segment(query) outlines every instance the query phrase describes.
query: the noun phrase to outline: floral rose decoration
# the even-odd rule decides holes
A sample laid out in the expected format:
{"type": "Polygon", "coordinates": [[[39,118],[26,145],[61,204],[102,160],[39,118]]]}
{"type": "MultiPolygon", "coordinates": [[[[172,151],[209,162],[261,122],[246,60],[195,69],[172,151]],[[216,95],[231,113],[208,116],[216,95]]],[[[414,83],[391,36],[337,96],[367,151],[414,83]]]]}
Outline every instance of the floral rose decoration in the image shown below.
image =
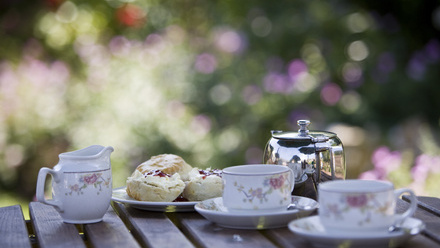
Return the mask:
{"type": "Polygon", "coordinates": [[[98,177],[96,174],[93,174],[89,176],[85,176],[84,179],[85,183],[88,184],[93,184],[97,181],[98,177]]]}
{"type": "Polygon", "coordinates": [[[361,208],[359,207],[364,207],[368,202],[368,198],[366,194],[361,194],[359,195],[347,195],[346,198],[346,202],[347,202],[349,206],[354,207],[361,208]]]}
{"type": "Polygon", "coordinates": [[[277,189],[281,188],[284,184],[285,178],[281,175],[277,178],[270,178],[269,184],[275,189],[277,189]]]}

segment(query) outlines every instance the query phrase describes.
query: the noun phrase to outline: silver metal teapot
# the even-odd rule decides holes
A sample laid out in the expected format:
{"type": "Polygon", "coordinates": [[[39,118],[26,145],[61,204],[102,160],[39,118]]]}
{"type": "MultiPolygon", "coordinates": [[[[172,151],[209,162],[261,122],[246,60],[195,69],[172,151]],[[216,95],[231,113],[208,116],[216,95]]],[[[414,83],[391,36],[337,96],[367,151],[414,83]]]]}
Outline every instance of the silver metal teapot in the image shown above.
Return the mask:
{"type": "Polygon", "coordinates": [[[297,122],[300,127],[298,132],[271,131],[273,136],[268,142],[265,148],[264,154],[263,163],[268,164],[286,165],[293,170],[295,174],[295,188],[292,194],[305,196],[316,199],[317,187],[320,182],[331,180],[345,179],[346,175],[345,155],[342,143],[335,133],[323,131],[308,131],[309,120],[300,120],[297,122]]]}

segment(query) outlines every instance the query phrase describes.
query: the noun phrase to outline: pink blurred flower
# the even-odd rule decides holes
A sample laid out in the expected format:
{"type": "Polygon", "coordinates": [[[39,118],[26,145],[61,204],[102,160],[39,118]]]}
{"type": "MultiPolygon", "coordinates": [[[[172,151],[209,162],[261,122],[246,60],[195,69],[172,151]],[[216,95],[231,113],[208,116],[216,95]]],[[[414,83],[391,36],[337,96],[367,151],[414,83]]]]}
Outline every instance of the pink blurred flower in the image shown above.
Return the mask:
{"type": "Polygon", "coordinates": [[[359,175],[359,179],[368,180],[378,180],[383,179],[385,175],[376,170],[370,170],[365,172],[364,172],[359,175]]]}
{"type": "Polygon", "coordinates": [[[274,93],[282,93],[286,94],[290,93],[293,88],[293,84],[292,83],[287,76],[281,73],[277,73],[271,72],[266,75],[263,80],[264,80],[264,87],[267,92],[274,93]]]}
{"type": "Polygon", "coordinates": [[[214,72],[217,68],[217,60],[214,56],[214,55],[206,53],[204,53],[197,56],[195,63],[195,69],[199,72],[205,74],[210,74],[214,72]]]}
{"type": "Polygon", "coordinates": [[[242,94],[242,96],[245,102],[249,105],[253,105],[259,102],[262,97],[262,92],[260,88],[258,86],[254,85],[248,85],[243,89],[242,94]]]}
{"type": "Polygon", "coordinates": [[[224,29],[226,30],[219,31],[216,36],[216,44],[219,49],[225,52],[230,53],[239,53],[243,51],[245,47],[245,40],[242,35],[240,35],[237,31],[230,29],[224,29]]]}
{"type": "Polygon", "coordinates": [[[412,168],[411,173],[413,178],[415,182],[424,182],[428,176],[430,172],[435,173],[439,173],[440,171],[440,156],[432,156],[425,154],[421,154],[416,158],[414,167],[412,168]]]}
{"type": "Polygon", "coordinates": [[[288,73],[290,77],[293,81],[296,81],[300,75],[307,72],[308,71],[308,67],[307,66],[303,61],[299,59],[294,59],[289,65],[288,69],[288,73]]]}
{"type": "Polygon", "coordinates": [[[386,175],[400,167],[400,166],[402,162],[402,157],[401,152],[397,151],[390,151],[389,147],[383,146],[375,150],[372,156],[372,161],[376,170],[383,171],[386,175]]]}
{"type": "Polygon", "coordinates": [[[130,42],[126,37],[122,36],[115,36],[117,37],[112,38],[108,46],[109,46],[109,49],[112,54],[118,56],[125,56],[129,54],[130,48],[130,42]]]}
{"type": "Polygon", "coordinates": [[[332,106],[338,103],[342,95],[342,91],[340,87],[337,84],[333,83],[328,83],[322,88],[321,93],[321,98],[322,102],[326,105],[332,106]]]}
{"type": "Polygon", "coordinates": [[[387,179],[388,174],[393,171],[397,169],[401,166],[402,161],[402,157],[401,152],[397,151],[391,151],[387,146],[381,146],[374,151],[372,155],[372,162],[374,166],[373,170],[367,171],[361,174],[360,174],[359,178],[362,179],[383,180],[387,179]]]}

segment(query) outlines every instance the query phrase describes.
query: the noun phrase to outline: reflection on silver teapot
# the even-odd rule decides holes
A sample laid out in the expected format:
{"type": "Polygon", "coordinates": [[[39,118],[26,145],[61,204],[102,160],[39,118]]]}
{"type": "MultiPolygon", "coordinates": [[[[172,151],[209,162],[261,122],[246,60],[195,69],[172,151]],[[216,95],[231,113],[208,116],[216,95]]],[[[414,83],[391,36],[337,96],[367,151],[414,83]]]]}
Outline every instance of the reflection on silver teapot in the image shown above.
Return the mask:
{"type": "Polygon", "coordinates": [[[335,133],[323,131],[308,131],[309,120],[299,120],[297,123],[301,128],[296,132],[272,131],[272,136],[265,147],[263,163],[268,164],[286,165],[293,170],[295,174],[295,187],[294,194],[316,198],[317,187],[320,182],[331,180],[345,179],[346,175],[345,155],[342,143],[335,133]]]}

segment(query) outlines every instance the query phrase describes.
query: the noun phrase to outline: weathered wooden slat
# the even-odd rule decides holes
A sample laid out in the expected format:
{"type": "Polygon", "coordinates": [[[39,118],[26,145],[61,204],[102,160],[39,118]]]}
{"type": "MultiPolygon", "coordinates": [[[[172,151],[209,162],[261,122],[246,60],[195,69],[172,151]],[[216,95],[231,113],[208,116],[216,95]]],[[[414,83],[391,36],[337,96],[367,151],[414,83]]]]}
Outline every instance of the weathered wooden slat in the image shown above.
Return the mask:
{"type": "Polygon", "coordinates": [[[415,217],[419,217],[421,219],[425,222],[427,228],[424,232],[426,236],[433,239],[440,244],[440,199],[431,197],[418,197],[419,203],[418,202],[419,207],[416,213],[415,217]]]}
{"type": "Polygon", "coordinates": [[[13,247],[31,247],[29,236],[24,218],[21,207],[20,205],[14,205],[0,208],[0,247],[4,248],[13,247]]]}
{"type": "Polygon", "coordinates": [[[114,202],[113,205],[115,210],[124,221],[138,241],[144,247],[161,248],[174,247],[185,248],[194,247],[192,244],[164,213],[140,210],[130,207],[126,207],[122,204],[114,202]]]}
{"type": "Polygon", "coordinates": [[[440,246],[440,245],[432,240],[421,234],[420,234],[416,236],[415,236],[409,240],[401,246],[398,247],[400,248],[439,248],[440,246]]]}
{"type": "Polygon", "coordinates": [[[270,229],[262,231],[268,239],[269,239],[280,247],[289,248],[307,248],[311,247],[311,245],[308,241],[292,232],[286,227],[284,228],[270,229]]]}
{"type": "Polygon", "coordinates": [[[117,248],[122,247],[126,248],[137,247],[141,247],[136,241],[122,221],[117,215],[111,207],[110,207],[104,217],[102,222],[92,224],[88,224],[84,225],[84,229],[87,240],[96,248],[109,248],[113,247],[117,248]]]}
{"type": "MultiPolygon", "coordinates": [[[[434,241],[440,244],[440,217],[437,216],[423,209],[418,208],[415,213],[413,217],[421,220],[426,224],[426,229],[420,234],[412,238],[418,241],[415,243],[422,245],[425,247],[439,247],[439,244],[435,245],[434,241]]],[[[400,199],[397,203],[396,209],[398,213],[403,213],[409,207],[409,203],[400,199]]],[[[405,247],[412,247],[405,244],[404,248],[405,247]]],[[[413,244],[415,242],[411,240],[413,244]]]]}
{"type": "Polygon", "coordinates": [[[30,215],[31,219],[39,246],[44,248],[47,247],[58,247],[62,248],[69,247],[87,247],[79,234],[78,229],[72,224],[68,224],[63,222],[60,215],[58,213],[53,207],[37,202],[30,202],[30,215]]]}
{"type": "Polygon", "coordinates": [[[197,243],[201,247],[213,248],[217,247],[221,248],[226,247],[231,248],[238,247],[249,248],[247,247],[257,248],[262,247],[266,248],[275,247],[277,246],[271,242],[262,234],[256,230],[245,230],[225,228],[219,226],[209,221],[197,213],[176,213],[176,214],[182,225],[182,227],[186,234],[190,236],[193,241],[197,243]]]}
{"type": "Polygon", "coordinates": [[[440,199],[438,198],[432,197],[428,197],[420,196],[422,197],[418,197],[419,203],[418,202],[419,208],[420,208],[424,209],[440,217],[440,199]]]}
{"type": "MultiPolygon", "coordinates": [[[[436,215],[440,217],[440,198],[423,196],[418,196],[418,207],[432,213],[432,214],[436,215]]],[[[404,195],[403,194],[402,199],[408,202],[410,201],[408,195],[404,195]]]]}

